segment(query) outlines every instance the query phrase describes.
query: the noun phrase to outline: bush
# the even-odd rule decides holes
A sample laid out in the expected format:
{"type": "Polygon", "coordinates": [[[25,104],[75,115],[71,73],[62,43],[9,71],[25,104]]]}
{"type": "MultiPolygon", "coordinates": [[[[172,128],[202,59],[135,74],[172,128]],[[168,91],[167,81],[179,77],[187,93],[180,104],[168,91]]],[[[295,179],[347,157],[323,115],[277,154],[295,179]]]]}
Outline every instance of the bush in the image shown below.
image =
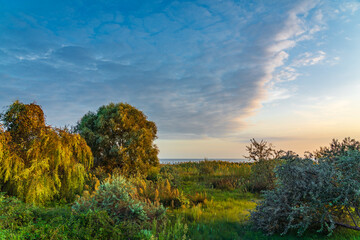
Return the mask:
{"type": "Polygon", "coordinates": [[[134,222],[133,219],[124,219],[120,222],[116,222],[113,217],[109,216],[108,212],[104,210],[95,209],[87,211],[75,211],[67,206],[52,208],[37,207],[23,202],[14,197],[7,197],[1,192],[0,197],[0,239],[31,239],[35,240],[42,239],[55,239],[59,240],[66,239],[92,240],[99,239],[136,239],[141,240],[148,239],[157,240],[187,239],[187,225],[181,223],[180,218],[173,223],[165,219],[161,221],[155,220],[148,224],[144,224],[140,222],[134,222]]]}
{"type": "Polygon", "coordinates": [[[248,189],[252,192],[260,192],[266,190],[270,190],[274,188],[275,186],[276,175],[275,174],[275,168],[279,163],[280,165],[280,161],[275,159],[273,160],[259,160],[258,162],[254,162],[251,167],[251,175],[249,179],[248,189]]]}
{"type": "Polygon", "coordinates": [[[140,201],[138,195],[134,186],[129,183],[126,179],[120,176],[118,176],[102,183],[97,191],[91,197],[83,197],[76,201],[73,207],[73,209],[77,212],[100,211],[106,211],[111,218],[117,223],[121,223],[128,221],[144,225],[148,225],[154,220],[161,221],[165,216],[165,210],[162,205],[158,205],[148,201],[140,201]]]}
{"type": "Polygon", "coordinates": [[[256,228],[260,229],[270,234],[277,232],[285,234],[290,230],[296,230],[300,236],[309,228],[318,228],[320,232],[327,232],[331,234],[337,225],[357,230],[360,230],[358,224],[360,217],[360,202],[359,198],[360,186],[360,152],[351,150],[339,156],[335,157],[320,159],[316,162],[311,159],[290,158],[276,170],[278,181],[276,188],[265,193],[263,202],[256,207],[256,211],[251,213],[251,218],[256,228]]]}
{"type": "Polygon", "coordinates": [[[34,218],[34,206],[28,206],[15,197],[6,197],[4,193],[0,193],[0,225],[2,229],[16,230],[22,226],[27,224],[31,222],[34,218]]]}

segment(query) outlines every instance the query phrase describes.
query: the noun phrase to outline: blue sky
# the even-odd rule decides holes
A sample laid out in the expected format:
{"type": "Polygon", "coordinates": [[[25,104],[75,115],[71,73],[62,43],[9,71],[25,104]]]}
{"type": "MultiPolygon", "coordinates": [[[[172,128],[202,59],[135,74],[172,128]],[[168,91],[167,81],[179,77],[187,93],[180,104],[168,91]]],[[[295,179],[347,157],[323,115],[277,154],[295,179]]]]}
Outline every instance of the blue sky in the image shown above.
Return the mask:
{"type": "Polygon", "coordinates": [[[333,138],[360,137],[360,128],[357,120],[360,116],[359,99],[360,77],[360,5],[359,1],[162,1],[35,1],[0,1],[0,105],[4,108],[16,99],[26,102],[35,101],[43,107],[49,124],[57,126],[74,125],[88,110],[95,111],[99,106],[112,102],[127,102],[144,111],[151,121],[155,121],[159,130],[160,157],[225,157],[234,158],[241,157],[250,138],[265,139],[284,149],[292,149],[301,153],[328,143],[333,138]]]}

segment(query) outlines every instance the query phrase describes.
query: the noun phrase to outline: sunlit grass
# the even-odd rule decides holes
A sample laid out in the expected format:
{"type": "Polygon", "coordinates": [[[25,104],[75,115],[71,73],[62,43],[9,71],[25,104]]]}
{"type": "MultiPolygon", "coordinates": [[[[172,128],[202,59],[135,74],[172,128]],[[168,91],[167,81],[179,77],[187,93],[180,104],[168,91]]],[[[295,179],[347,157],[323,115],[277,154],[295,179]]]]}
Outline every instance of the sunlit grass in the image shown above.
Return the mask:
{"type": "MultiPolygon", "coordinates": [[[[346,229],[338,228],[332,236],[326,236],[315,231],[309,232],[299,238],[295,232],[282,236],[278,235],[268,236],[260,231],[256,231],[248,220],[251,211],[261,199],[261,195],[248,192],[243,192],[238,189],[230,191],[226,191],[210,187],[209,181],[214,178],[214,174],[202,174],[198,172],[196,163],[182,165],[175,167],[180,170],[177,175],[181,180],[179,187],[186,194],[190,196],[196,193],[206,193],[207,199],[204,204],[199,204],[186,208],[182,208],[174,210],[168,210],[168,213],[171,218],[182,217],[184,222],[189,226],[189,237],[194,240],[199,239],[223,239],[228,240],[232,239],[257,240],[287,239],[292,240],[298,239],[311,240],[319,239],[340,240],[356,240],[360,239],[360,233],[356,231],[346,229]]],[[[216,177],[220,178],[229,174],[233,174],[237,171],[229,171],[225,169],[233,166],[226,164],[218,171],[213,171],[217,173],[216,177]]],[[[212,167],[218,167],[219,164],[213,164],[212,167]]]]}
{"type": "Polygon", "coordinates": [[[206,204],[199,204],[190,208],[178,209],[173,211],[174,214],[180,214],[190,221],[211,222],[219,221],[232,222],[242,222],[247,221],[250,213],[249,211],[255,208],[256,204],[255,202],[247,200],[240,200],[230,199],[226,201],[215,201],[211,200],[206,202],[206,204]]]}

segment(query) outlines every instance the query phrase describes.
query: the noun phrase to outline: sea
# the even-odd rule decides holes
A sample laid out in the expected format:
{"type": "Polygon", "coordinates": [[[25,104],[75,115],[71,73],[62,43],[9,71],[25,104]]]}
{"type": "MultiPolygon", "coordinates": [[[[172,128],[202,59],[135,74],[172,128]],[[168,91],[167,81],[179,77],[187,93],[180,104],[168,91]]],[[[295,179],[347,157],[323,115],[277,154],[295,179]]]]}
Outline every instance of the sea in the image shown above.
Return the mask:
{"type": "Polygon", "coordinates": [[[203,159],[205,158],[199,159],[201,158],[197,159],[198,158],[190,159],[192,158],[186,159],[183,158],[175,159],[176,158],[172,159],[160,158],[160,163],[163,164],[174,164],[188,162],[193,162],[208,161],[225,161],[237,163],[242,162],[247,162],[250,160],[238,158],[237,159],[219,158],[214,159],[210,158],[203,159]]]}

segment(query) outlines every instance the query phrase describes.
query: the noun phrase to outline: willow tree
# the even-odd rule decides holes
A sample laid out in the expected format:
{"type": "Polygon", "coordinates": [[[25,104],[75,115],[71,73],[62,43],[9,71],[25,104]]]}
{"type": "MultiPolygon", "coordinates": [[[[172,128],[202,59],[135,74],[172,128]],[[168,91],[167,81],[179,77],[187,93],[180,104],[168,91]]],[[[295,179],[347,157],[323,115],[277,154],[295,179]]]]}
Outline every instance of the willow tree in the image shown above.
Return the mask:
{"type": "Polygon", "coordinates": [[[12,195],[16,196],[25,201],[37,204],[42,204],[53,199],[59,199],[72,200],[76,194],[83,190],[84,180],[87,171],[91,166],[93,162],[93,157],[90,149],[87,145],[85,140],[78,134],[71,134],[67,130],[54,128],[46,125],[44,114],[40,106],[33,103],[27,105],[16,100],[1,117],[5,128],[1,128],[0,137],[0,190],[12,195]]]}
{"type": "Polygon", "coordinates": [[[145,114],[129,104],[121,103],[116,104],[112,103],[108,105],[100,107],[96,113],[90,112],[85,115],[78,123],[76,129],[91,148],[94,156],[94,165],[104,168],[108,173],[115,169],[119,169],[122,174],[128,175],[141,174],[145,173],[150,166],[158,165],[159,161],[157,156],[158,150],[156,146],[153,142],[157,137],[157,129],[155,123],[147,120],[145,114]]]}

